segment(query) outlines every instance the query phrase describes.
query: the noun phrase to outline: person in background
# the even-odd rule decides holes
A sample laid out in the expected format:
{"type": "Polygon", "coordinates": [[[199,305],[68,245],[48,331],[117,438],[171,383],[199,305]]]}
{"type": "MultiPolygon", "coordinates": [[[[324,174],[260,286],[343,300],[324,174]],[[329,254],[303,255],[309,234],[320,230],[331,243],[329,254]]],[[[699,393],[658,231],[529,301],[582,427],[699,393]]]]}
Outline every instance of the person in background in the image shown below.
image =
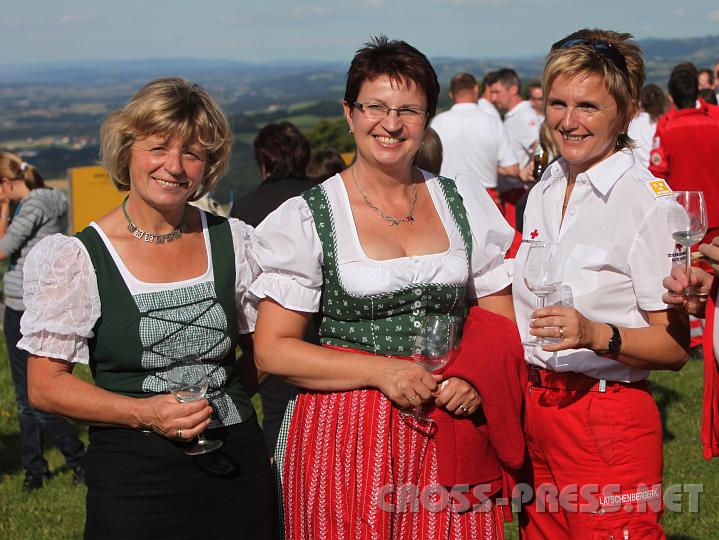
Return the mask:
{"type": "Polygon", "coordinates": [[[699,251],[714,273],[712,274],[699,268],[692,268],[691,276],[687,276],[685,265],[681,264],[673,266],[670,275],[664,279],[663,284],[668,292],[662,297],[665,302],[681,312],[706,321],[703,337],[704,386],[701,433],[701,440],[705,459],[719,457],[719,277],[719,237],[715,237],[711,243],[699,245],[699,251]],[[703,293],[702,295],[684,296],[681,292],[690,285],[703,293]]]}
{"type": "Polygon", "coordinates": [[[8,267],[3,277],[5,306],[3,327],[18,411],[20,431],[20,458],[24,473],[23,490],[32,491],[39,489],[50,475],[47,461],[43,458],[43,439],[46,435],[62,453],[69,467],[73,472],[73,482],[77,484],[85,481],[85,447],[79,438],[77,429],[63,418],[43,412],[31,406],[28,399],[27,384],[28,353],[16,346],[21,337],[21,318],[25,310],[23,299],[22,277],[25,260],[31,249],[45,237],[57,233],[65,233],[67,229],[68,203],[60,191],[46,187],[39,171],[16,154],[9,152],[0,152],[0,180],[2,184],[0,196],[0,260],[8,260],[8,267]]]}
{"type": "Polygon", "coordinates": [[[661,117],[656,129],[654,146],[651,152],[649,169],[654,176],[666,180],[673,190],[684,190],[703,191],[707,202],[708,220],[709,228],[703,242],[709,242],[719,234],[719,204],[712,203],[719,200],[719,183],[716,178],[719,167],[719,123],[712,117],[706,105],[696,106],[698,94],[697,86],[698,74],[696,68],[691,64],[680,64],[672,70],[668,84],[669,94],[675,109],[661,117]]]}
{"type": "Polygon", "coordinates": [[[709,89],[714,90],[714,74],[712,69],[707,68],[698,70],[698,90],[709,89]]]}
{"type": "Polygon", "coordinates": [[[431,173],[435,175],[439,175],[443,162],[443,145],[439,136],[435,130],[430,127],[427,127],[424,134],[421,145],[414,158],[413,165],[418,168],[431,173]]]}
{"type": "Polygon", "coordinates": [[[668,109],[668,102],[664,93],[661,88],[653,84],[649,84],[644,87],[640,95],[640,111],[636,117],[631,121],[628,130],[628,135],[634,142],[634,146],[632,150],[638,163],[645,167],[649,167],[649,158],[653,145],[656,128],[659,119],[668,109]]]}
{"type": "Polygon", "coordinates": [[[449,178],[456,178],[458,174],[468,174],[472,181],[480,183],[498,204],[497,180],[498,174],[518,176],[519,172],[512,148],[501,121],[491,115],[485,114],[477,103],[478,95],[478,87],[476,79],[469,73],[455,74],[450,83],[449,95],[453,102],[451,109],[437,115],[430,124],[440,137],[444,153],[440,175],[449,178]]]}
{"type": "MultiPolygon", "coordinates": [[[[531,166],[533,154],[539,139],[539,132],[540,124],[539,117],[530,103],[522,100],[520,93],[521,83],[517,74],[513,69],[505,68],[496,72],[497,79],[490,87],[491,98],[493,103],[504,115],[504,127],[511,144],[519,170],[519,175],[498,175],[498,189],[503,206],[503,212],[505,219],[516,229],[516,205],[529,188],[531,181],[531,166]]],[[[521,234],[516,234],[515,239],[508,253],[508,257],[513,257],[521,240],[521,234]]]]}
{"type": "Polygon", "coordinates": [[[23,337],[18,346],[29,352],[28,385],[30,399],[38,408],[89,423],[85,539],[174,538],[230,538],[239,534],[255,539],[273,539],[273,489],[269,455],[249,397],[258,384],[249,335],[254,330],[256,303],[245,293],[260,270],[252,255],[253,229],[240,221],[214,216],[187,204],[212,189],[228,164],[234,137],[224,113],[204,89],[180,78],[155,79],[137,91],[125,107],[108,115],[100,133],[101,160],[119,191],[128,193],[122,204],[73,237],[56,234],[42,239],[27,257],[24,273],[26,311],[22,320],[23,337]],[[196,354],[209,383],[200,399],[180,402],[170,391],[169,379],[180,357],[196,354]],[[185,453],[205,429],[208,439],[222,441],[220,450],[197,456],[185,453]],[[71,374],[77,362],[91,365],[94,384],[71,374]],[[235,350],[240,345],[244,354],[237,360],[235,350]]]}
{"type": "MultiPolygon", "coordinates": [[[[310,160],[310,144],[298,128],[289,121],[266,124],[258,133],[253,142],[253,148],[256,162],[263,179],[261,184],[254,190],[238,198],[233,205],[230,215],[252,226],[256,227],[273,211],[288,199],[300,194],[315,185],[306,175],[306,170],[310,160]]],[[[263,411],[263,430],[270,455],[274,456],[278,435],[288,402],[297,394],[297,388],[280,377],[269,376],[259,388],[263,411]]],[[[305,337],[311,341],[317,341],[315,326],[311,324],[305,337]]]]}
{"type": "Polygon", "coordinates": [[[310,146],[308,140],[293,123],[286,121],[271,123],[260,129],[253,142],[254,157],[262,179],[261,184],[253,190],[240,196],[233,205],[229,215],[255,227],[270,213],[286,200],[305,191],[315,185],[307,178],[306,169],[310,161],[310,146]]]}
{"type": "Polygon", "coordinates": [[[306,175],[313,184],[318,184],[324,181],[345,169],[346,166],[341,154],[334,150],[321,150],[313,153],[307,166],[306,171],[306,175]]]}
{"type": "Polygon", "coordinates": [[[698,91],[698,98],[702,100],[707,104],[716,106],[719,105],[719,99],[713,89],[705,88],[698,91]]]}
{"type": "Polygon", "coordinates": [[[544,98],[541,83],[537,82],[529,82],[525,88],[524,95],[525,100],[528,101],[539,118],[541,124],[544,120],[544,98]]]}
{"type": "MultiPolygon", "coordinates": [[[[481,400],[476,387],[461,376],[434,376],[409,358],[424,315],[466,317],[466,305],[477,305],[508,323],[513,333],[509,276],[503,257],[513,233],[483,188],[438,177],[411,165],[438,103],[439,86],[435,72],[425,55],[407,43],[380,36],[357,52],[348,70],[344,104],[345,115],[358,151],[353,166],[309,191],[284,203],[258,227],[255,253],[264,271],[250,291],[262,299],[254,341],[259,369],[285,377],[301,387],[290,421],[283,470],[285,531],[288,539],[360,538],[436,540],[461,538],[494,539],[502,537],[502,512],[493,500],[501,485],[498,460],[490,444],[468,447],[457,466],[467,465],[478,472],[468,484],[488,483],[486,504],[463,512],[450,504],[437,507],[419,503],[416,497],[440,485],[439,478],[454,462],[455,452],[439,453],[437,439],[417,420],[400,416],[399,409],[431,402],[451,430],[459,424],[471,427],[481,400]],[[316,312],[320,317],[321,346],[303,342],[305,328],[316,312]],[[411,509],[404,510],[403,485],[417,489],[409,492],[411,509]]],[[[522,460],[521,431],[510,444],[522,460]]]]}
{"type": "Polygon", "coordinates": [[[495,83],[497,79],[497,71],[490,71],[485,74],[482,83],[480,97],[478,100],[478,104],[481,110],[501,121],[501,115],[491,100],[491,93],[490,89],[491,85],[495,83]]]}
{"type": "Polygon", "coordinates": [[[530,367],[530,383],[525,394],[525,434],[529,453],[534,500],[522,509],[522,538],[562,540],[600,538],[656,539],[665,537],[659,522],[662,509],[662,426],[657,406],[645,381],[652,370],[678,370],[687,362],[689,341],[688,320],[662,302],[661,280],[671,268],[674,245],[668,220],[671,190],[635,162],[626,130],[635,113],[645,76],[641,51],[628,34],[585,28],[555,43],[547,56],[544,77],[546,122],[562,157],[550,167],[530,193],[524,216],[524,237],[514,265],[513,294],[519,332],[526,341],[533,336],[553,339],[545,346],[525,346],[525,357],[530,367]],[[553,277],[572,293],[571,302],[536,309],[537,298],[525,282],[525,263],[535,241],[555,244],[559,274],[553,277]],[[548,493],[573,494],[557,507],[548,493]]]}

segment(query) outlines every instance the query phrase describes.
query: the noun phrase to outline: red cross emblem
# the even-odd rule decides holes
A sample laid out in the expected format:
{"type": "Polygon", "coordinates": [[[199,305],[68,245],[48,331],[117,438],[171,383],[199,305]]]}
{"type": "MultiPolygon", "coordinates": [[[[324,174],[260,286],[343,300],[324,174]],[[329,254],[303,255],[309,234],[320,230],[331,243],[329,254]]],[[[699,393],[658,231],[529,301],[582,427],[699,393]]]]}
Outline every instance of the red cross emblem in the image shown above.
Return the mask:
{"type": "Polygon", "coordinates": [[[676,243],[675,246],[675,251],[683,251],[683,249],[684,249],[682,245],[678,243],[676,243]]]}
{"type": "Polygon", "coordinates": [[[536,229],[530,233],[530,236],[533,241],[539,234],[537,229],[536,229]]]}

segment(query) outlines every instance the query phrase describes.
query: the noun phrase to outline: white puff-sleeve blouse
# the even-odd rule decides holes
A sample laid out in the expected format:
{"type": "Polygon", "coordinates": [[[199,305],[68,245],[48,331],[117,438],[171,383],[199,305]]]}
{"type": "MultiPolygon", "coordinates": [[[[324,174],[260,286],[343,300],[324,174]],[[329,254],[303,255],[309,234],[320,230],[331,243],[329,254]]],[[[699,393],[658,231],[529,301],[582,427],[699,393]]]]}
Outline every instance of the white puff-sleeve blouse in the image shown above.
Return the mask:
{"type": "MultiPolygon", "coordinates": [[[[481,185],[458,180],[457,189],[463,200],[472,234],[472,255],[468,265],[462,235],[454,220],[437,178],[423,171],[428,190],[450,241],[446,252],[376,261],[368,257],[363,250],[355,227],[347,192],[339,174],[322,183],[331,206],[340,278],[344,289],[352,295],[365,296],[387,293],[420,283],[468,284],[469,298],[478,298],[501,290],[511,282],[510,271],[503,258],[513,238],[514,232],[501,215],[495,204],[481,185]]],[[[264,220],[256,230],[255,258],[263,270],[249,291],[259,298],[271,298],[287,309],[305,312],[318,312],[322,285],[323,251],[311,211],[303,197],[299,196],[288,200],[264,220]]]]}
{"type": "MultiPolygon", "coordinates": [[[[89,363],[88,339],[93,337],[93,328],[101,314],[101,304],[94,268],[86,248],[78,238],[55,234],[42,239],[29,253],[24,266],[24,301],[26,308],[21,320],[22,337],[17,346],[35,355],[85,364],[89,363]]],[[[236,219],[229,218],[235,258],[235,298],[239,333],[248,333],[254,330],[257,313],[257,300],[247,293],[250,285],[256,278],[260,271],[251,249],[254,239],[254,228],[236,219]]],[[[209,266],[202,276],[174,283],[148,283],[140,281],[130,274],[97,224],[91,224],[99,233],[114,258],[131,294],[156,290],[167,290],[213,279],[211,249],[205,216],[201,213],[209,266]]]]}

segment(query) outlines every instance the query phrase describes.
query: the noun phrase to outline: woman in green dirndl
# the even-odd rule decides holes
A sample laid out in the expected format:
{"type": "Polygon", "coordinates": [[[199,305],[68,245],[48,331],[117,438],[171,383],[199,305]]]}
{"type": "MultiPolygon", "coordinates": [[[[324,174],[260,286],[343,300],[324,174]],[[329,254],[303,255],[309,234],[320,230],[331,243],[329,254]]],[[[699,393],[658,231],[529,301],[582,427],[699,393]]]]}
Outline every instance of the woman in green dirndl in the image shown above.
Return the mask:
{"type": "Polygon", "coordinates": [[[509,285],[511,278],[502,258],[514,235],[481,185],[440,178],[411,166],[426,127],[435,112],[439,88],[435,72],[423,54],[404,42],[379,38],[358,51],[348,72],[344,112],[358,152],[352,167],[282,205],[258,227],[255,254],[263,271],[250,290],[262,299],[254,339],[258,369],[283,376],[303,389],[297,400],[284,452],[278,456],[283,460],[284,522],[286,538],[502,538],[502,518],[490,500],[481,512],[458,512],[447,506],[437,511],[422,503],[413,511],[392,511],[400,503],[395,487],[411,484],[421,494],[438,481],[436,441],[415,421],[399,417],[398,409],[431,402],[459,418],[471,417],[481,404],[478,391],[462,378],[434,376],[408,359],[423,316],[439,313],[463,319],[470,304],[513,318],[509,285]],[[320,317],[321,347],[303,342],[304,328],[316,312],[320,317]]]}
{"type": "Polygon", "coordinates": [[[215,217],[187,204],[211,190],[228,163],[233,138],[226,118],[212,98],[199,86],[181,79],[160,79],[143,86],[123,109],[108,116],[101,130],[101,158],[118,190],[128,193],[122,204],[73,237],[54,235],[43,239],[27,257],[24,280],[27,309],[22,320],[23,338],[19,345],[29,351],[29,395],[35,406],[91,425],[87,462],[87,514],[84,538],[248,538],[273,538],[272,485],[268,454],[249,399],[249,379],[256,377],[248,335],[254,328],[256,309],[245,292],[260,270],[251,255],[253,229],[238,220],[215,217]],[[201,389],[191,402],[181,402],[168,392],[180,358],[195,355],[202,361],[196,369],[207,388],[203,400],[201,389]],[[194,456],[186,453],[204,431],[209,439],[223,442],[221,449],[194,456]],[[90,363],[94,385],[72,375],[75,363],[90,363]],[[246,352],[238,363],[234,356],[237,344],[246,352]]]}

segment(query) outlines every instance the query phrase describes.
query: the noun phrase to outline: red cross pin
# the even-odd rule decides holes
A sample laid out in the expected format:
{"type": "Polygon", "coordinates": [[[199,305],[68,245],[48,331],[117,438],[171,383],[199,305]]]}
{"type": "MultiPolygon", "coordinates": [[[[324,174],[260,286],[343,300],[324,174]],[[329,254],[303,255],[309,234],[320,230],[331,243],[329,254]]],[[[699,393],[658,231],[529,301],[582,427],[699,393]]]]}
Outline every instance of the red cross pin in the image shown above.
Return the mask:
{"type": "Polygon", "coordinates": [[[536,229],[530,233],[530,236],[533,241],[539,234],[537,229],[536,229]]]}

